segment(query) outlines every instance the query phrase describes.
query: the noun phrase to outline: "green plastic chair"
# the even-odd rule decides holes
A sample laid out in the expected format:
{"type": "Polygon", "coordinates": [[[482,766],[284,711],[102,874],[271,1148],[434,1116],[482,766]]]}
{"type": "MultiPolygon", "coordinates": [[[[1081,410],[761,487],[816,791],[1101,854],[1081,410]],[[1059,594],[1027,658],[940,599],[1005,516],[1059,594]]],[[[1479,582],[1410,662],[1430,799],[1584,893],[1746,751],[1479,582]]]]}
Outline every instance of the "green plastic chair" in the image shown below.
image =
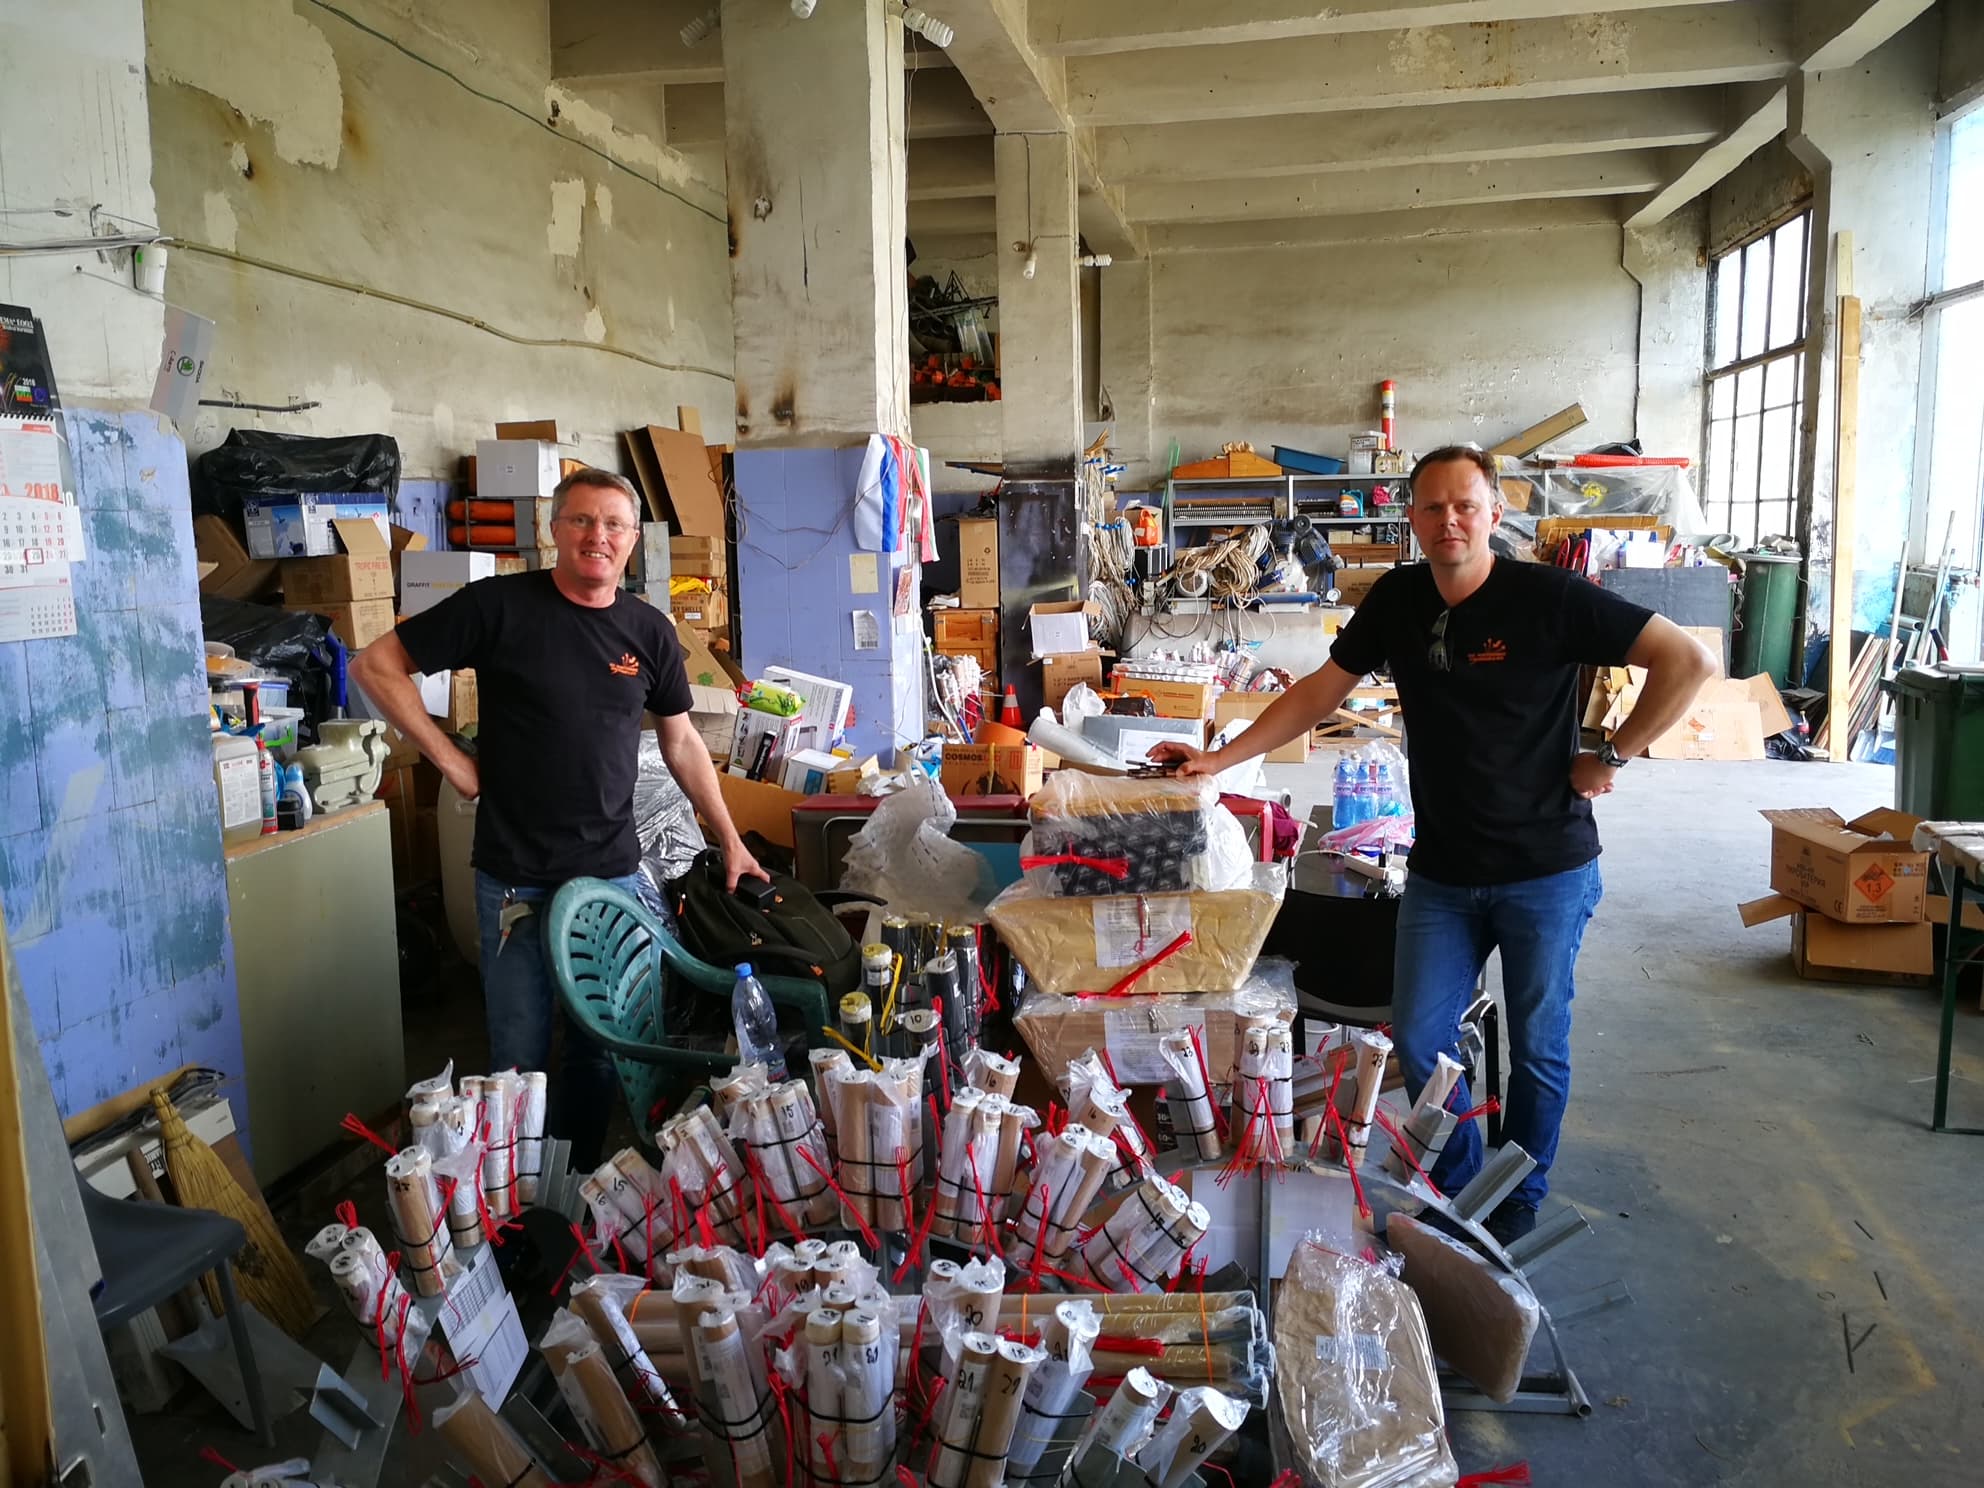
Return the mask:
{"type": "MultiPolygon", "coordinates": [[[[611,1053],[637,1130],[644,1142],[651,1142],[654,1114],[735,1065],[735,1057],[725,1052],[668,1043],[665,1016],[670,979],[679,978],[698,993],[730,999],[736,973],[693,957],[638,899],[600,878],[578,878],[561,886],[550,902],[543,934],[564,1006],[576,1024],[611,1053]]],[[[817,982],[767,975],[760,978],[776,1007],[792,1011],[803,1024],[810,1049],[830,1022],[825,989],[817,982]]]]}

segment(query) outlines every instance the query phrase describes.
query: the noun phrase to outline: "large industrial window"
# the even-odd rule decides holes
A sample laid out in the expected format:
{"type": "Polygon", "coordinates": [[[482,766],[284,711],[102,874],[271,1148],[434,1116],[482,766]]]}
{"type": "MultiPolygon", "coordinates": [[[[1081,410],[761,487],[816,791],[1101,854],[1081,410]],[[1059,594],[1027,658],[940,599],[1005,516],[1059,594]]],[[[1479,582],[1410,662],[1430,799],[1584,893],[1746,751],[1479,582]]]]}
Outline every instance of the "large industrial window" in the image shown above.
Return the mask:
{"type": "MultiPolygon", "coordinates": [[[[1941,227],[1931,244],[1931,296],[1926,304],[1923,381],[1923,437],[1918,446],[1917,475],[1924,488],[1914,507],[1908,554],[1912,562],[1933,570],[1947,557],[1954,571],[1977,571],[1984,560],[1984,366],[1976,352],[1984,337],[1984,109],[1973,109],[1949,122],[1944,133],[1943,189],[1936,205],[1941,227]]],[[[1955,657],[1976,658],[1984,638],[1975,589],[1957,592],[1954,613],[1940,626],[1955,657]]]]}
{"type": "Polygon", "coordinates": [[[1806,327],[1806,272],[1809,213],[1804,213],[1717,258],[1711,263],[1704,502],[1709,529],[1734,534],[1743,544],[1793,532],[1806,327]]]}

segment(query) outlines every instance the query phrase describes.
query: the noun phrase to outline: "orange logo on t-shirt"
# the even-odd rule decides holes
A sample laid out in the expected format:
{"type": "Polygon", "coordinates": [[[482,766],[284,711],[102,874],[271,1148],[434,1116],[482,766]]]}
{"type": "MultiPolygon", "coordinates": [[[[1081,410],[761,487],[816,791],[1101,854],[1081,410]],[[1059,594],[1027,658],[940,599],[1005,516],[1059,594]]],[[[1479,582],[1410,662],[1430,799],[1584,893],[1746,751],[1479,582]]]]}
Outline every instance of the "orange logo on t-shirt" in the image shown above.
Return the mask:
{"type": "Polygon", "coordinates": [[[609,664],[609,670],[616,675],[635,677],[639,676],[640,668],[638,659],[630,653],[624,653],[619,662],[609,664]]]}
{"type": "Polygon", "coordinates": [[[1501,640],[1491,638],[1486,640],[1480,650],[1468,653],[1467,659],[1473,664],[1497,663],[1507,660],[1507,645],[1501,640]]]}

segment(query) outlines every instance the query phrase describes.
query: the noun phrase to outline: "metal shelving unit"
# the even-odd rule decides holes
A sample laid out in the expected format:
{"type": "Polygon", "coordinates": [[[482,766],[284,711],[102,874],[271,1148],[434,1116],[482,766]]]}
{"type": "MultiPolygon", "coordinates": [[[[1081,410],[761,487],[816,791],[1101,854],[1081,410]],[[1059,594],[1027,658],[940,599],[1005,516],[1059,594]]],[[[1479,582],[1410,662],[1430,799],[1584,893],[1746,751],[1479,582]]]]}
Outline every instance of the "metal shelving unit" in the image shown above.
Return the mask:
{"type": "Polygon", "coordinates": [[[1286,472],[1275,477],[1234,477],[1166,480],[1162,508],[1167,541],[1174,555],[1181,549],[1181,530],[1289,519],[1301,512],[1321,527],[1364,528],[1395,524],[1400,526],[1405,559],[1414,557],[1415,549],[1401,501],[1382,513],[1351,517],[1321,516],[1306,510],[1301,487],[1352,489],[1386,485],[1402,487],[1406,477],[1365,474],[1321,474],[1286,472]],[[1225,489],[1234,492],[1232,501],[1180,508],[1178,499],[1203,492],[1210,497],[1225,489]]]}

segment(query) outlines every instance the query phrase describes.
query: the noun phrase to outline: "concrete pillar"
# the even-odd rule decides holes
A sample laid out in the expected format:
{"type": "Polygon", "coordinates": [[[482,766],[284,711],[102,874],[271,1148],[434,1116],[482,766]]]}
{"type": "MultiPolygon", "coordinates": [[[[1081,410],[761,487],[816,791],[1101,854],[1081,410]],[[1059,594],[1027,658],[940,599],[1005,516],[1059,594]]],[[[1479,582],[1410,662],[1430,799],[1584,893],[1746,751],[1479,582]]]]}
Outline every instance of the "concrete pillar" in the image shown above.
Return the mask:
{"type": "Polygon", "coordinates": [[[1701,457],[1704,391],[1702,364],[1707,312],[1706,238],[1707,202],[1700,198],[1649,228],[1625,228],[1621,264],[1640,286],[1635,434],[1648,454],[1701,457]]]}
{"type": "Polygon", "coordinates": [[[872,434],[909,436],[902,29],[881,0],[831,0],[804,21],[768,0],[723,0],[724,104],[735,350],[741,661],[753,676],[774,663],[845,681],[855,689],[850,740],[862,752],[890,751],[923,735],[922,640],[914,532],[897,552],[877,552],[853,509],[863,450],[872,434]],[[905,569],[910,579],[901,605],[896,596],[905,569]]]}
{"type": "Polygon", "coordinates": [[[1083,444],[1080,358],[1077,177],[1073,140],[1065,133],[1000,134],[995,141],[995,166],[1001,379],[1005,458],[1011,462],[1070,459],[1083,444]],[[1035,265],[1031,279],[1025,272],[1029,259],[1035,265]]]}
{"type": "Polygon", "coordinates": [[[1838,355],[1835,315],[1841,287],[1835,249],[1838,233],[1852,233],[1851,288],[1863,304],[1854,564],[1854,627],[1865,631],[1885,628],[1893,596],[1893,580],[1910,527],[1922,329],[1909,310],[1926,292],[1935,136],[1936,17],[1919,19],[1856,67],[1792,77],[1787,145],[1813,178],[1813,224],[1808,263],[1810,335],[1799,473],[1801,518],[1810,513],[1810,599],[1804,613],[1820,626],[1826,623],[1832,532],[1838,355]]]}

